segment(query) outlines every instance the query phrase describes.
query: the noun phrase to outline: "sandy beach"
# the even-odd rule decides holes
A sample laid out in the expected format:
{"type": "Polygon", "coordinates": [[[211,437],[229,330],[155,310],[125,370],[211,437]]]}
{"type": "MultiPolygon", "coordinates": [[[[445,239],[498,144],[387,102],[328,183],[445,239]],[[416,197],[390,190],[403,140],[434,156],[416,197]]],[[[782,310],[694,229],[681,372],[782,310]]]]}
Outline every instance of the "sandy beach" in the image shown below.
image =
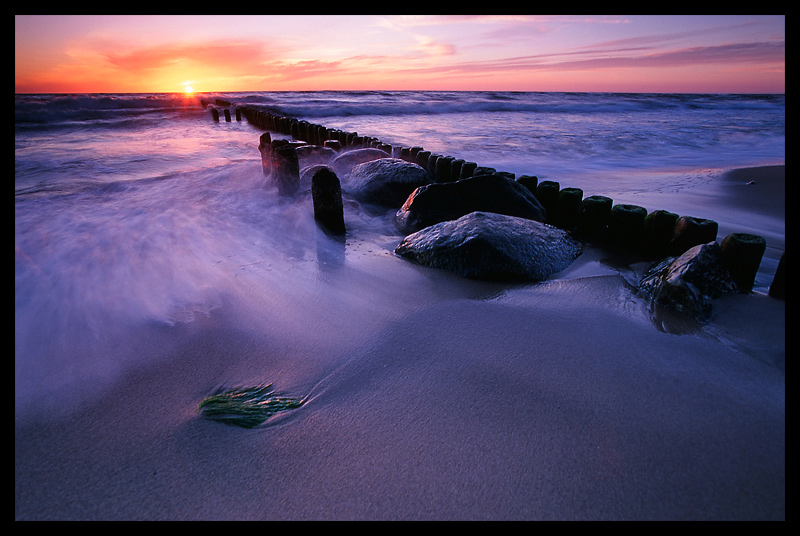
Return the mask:
{"type": "MultiPolygon", "coordinates": [[[[15,415],[15,520],[785,520],[785,302],[765,294],[784,246],[784,166],[731,171],[698,202],[696,215],[719,220],[719,241],[743,218],[764,218],[773,229],[754,293],[716,299],[711,323],[701,327],[650,305],[631,288],[645,265],[615,266],[602,251],[590,247],[569,269],[546,282],[526,285],[471,281],[403,261],[392,253],[398,241],[357,227],[346,245],[335,245],[318,236],[317,259],[284,266],[279,263],[236,268],[237,293],[222,298],[217,308],[174,325],[154,323],[74,344],[89,355],[112,354],[127,367],[120,373],[96,379],[95,389],[72,396],[68,391],[50,404],[18,405],[15,415]],[[251,430],[203,419],[197,404],[218,387],[270,383],[288,394],[310,397],[305,405],[251,430]]],[[[666,195],[634,199],[644,206],[669,209],[666,195]]]]}

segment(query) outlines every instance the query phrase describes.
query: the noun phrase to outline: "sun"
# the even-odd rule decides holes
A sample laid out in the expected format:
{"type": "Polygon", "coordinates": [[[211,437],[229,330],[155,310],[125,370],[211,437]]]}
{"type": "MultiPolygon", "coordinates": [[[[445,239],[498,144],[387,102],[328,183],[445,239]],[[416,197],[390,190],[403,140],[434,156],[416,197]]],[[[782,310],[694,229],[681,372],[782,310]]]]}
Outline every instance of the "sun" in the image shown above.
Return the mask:
{"type": "Polygon", "coordinates": [[[186,85],[184,89],[184,90],[187,95],[192,94],[194,90],[193,89],[190,85],[186,85]]]}

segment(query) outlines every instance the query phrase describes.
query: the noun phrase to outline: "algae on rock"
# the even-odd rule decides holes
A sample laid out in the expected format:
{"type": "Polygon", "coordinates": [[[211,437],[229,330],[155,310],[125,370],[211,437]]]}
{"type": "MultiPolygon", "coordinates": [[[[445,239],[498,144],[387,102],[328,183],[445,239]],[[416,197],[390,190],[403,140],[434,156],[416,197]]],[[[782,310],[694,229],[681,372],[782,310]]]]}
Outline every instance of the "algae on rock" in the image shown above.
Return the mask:
{"type": "Polygon", "coordinates": [[[239,387],[222,390],[205,398],[199,405],[199,409],[207,418],[233,425],[250,428],[260,425],[276,413],[300,407],[305,402],[304,398],[289,397],[275,391],[271,384],[253,387],[239,387]]]}

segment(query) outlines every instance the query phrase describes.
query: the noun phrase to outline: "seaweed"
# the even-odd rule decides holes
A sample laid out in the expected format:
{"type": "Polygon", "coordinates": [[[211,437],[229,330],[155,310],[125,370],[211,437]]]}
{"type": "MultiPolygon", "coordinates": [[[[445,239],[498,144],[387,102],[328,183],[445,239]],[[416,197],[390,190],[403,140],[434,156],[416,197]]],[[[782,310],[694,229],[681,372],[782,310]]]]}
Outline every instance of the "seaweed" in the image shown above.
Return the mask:
{"type": "Polygon", "coordinates": [[[265,422],[268,418],[277,413],[297,408],[304,404],[306,398],[299,398],[286,396],[274,390],[271,384],[252,387],[238,387],[220,390],[201,401],[198,409],[207,418],[228,424],[248,428],[252,428],[265,422]]]}

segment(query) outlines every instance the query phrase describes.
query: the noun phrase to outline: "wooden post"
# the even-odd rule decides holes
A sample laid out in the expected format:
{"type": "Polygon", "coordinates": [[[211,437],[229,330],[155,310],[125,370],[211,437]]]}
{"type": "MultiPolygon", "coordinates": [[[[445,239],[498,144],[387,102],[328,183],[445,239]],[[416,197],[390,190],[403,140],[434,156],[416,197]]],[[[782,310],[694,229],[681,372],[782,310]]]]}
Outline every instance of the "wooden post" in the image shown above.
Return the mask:
{"type": "Polygon", "coordinates": [[[315,172],[311,180],[311,189],[314,211],[314,218],[326,233],[334,235],[344,235],[346,232],[343,213],[343,205],[340,181],[334,172],[330,168],[324,167],[315,172]]]}
{"type": "Polygon", "coordinates": [[[741,293],[748,293],[752,290],[757,272],[766,248],[766,241],[762,236],[746,233],[731,233],[725,237],[720,245],[723,265],[727,268],[741,293]]]}

